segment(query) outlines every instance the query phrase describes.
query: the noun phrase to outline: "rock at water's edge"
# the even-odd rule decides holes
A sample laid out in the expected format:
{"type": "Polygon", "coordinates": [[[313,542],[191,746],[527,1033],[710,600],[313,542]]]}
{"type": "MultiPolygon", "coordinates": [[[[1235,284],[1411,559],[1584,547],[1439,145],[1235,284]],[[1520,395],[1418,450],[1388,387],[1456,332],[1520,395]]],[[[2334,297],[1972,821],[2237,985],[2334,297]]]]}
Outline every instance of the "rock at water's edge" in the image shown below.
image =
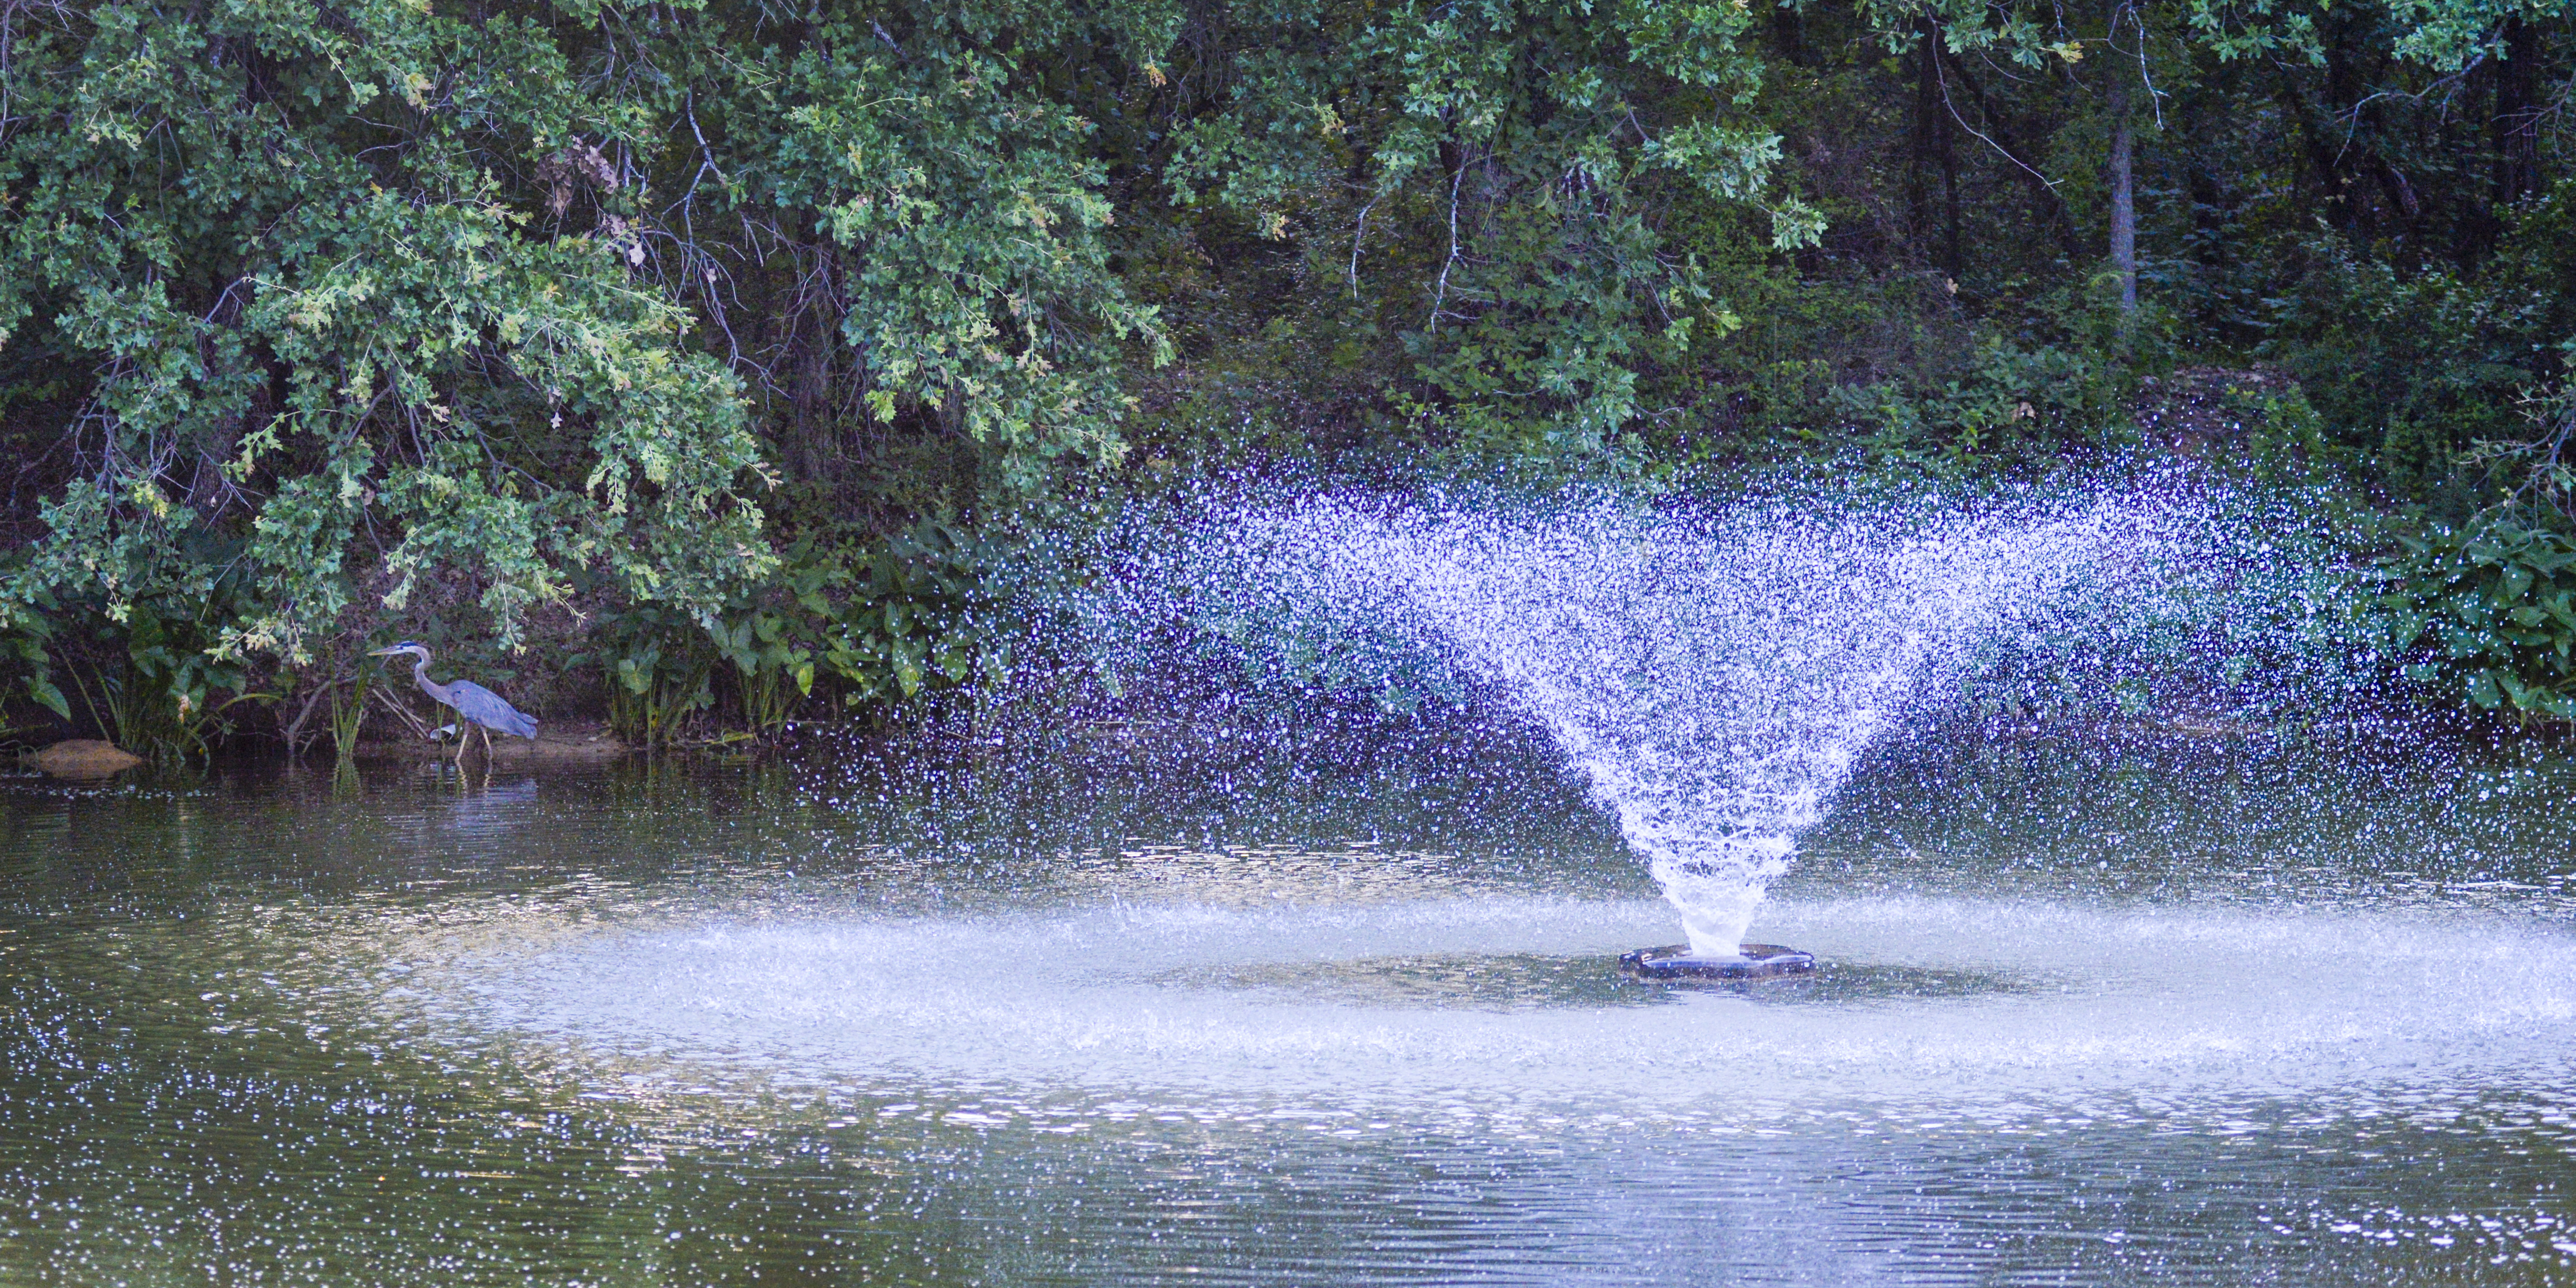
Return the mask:
{"type": "Polygon", "coordinates": [[[49,774],[69,778],[102,777],[142,765],[144,761],[106,741],[76,739],[57,742],[36,753],[32,759],[35,767],[49,774]]]}

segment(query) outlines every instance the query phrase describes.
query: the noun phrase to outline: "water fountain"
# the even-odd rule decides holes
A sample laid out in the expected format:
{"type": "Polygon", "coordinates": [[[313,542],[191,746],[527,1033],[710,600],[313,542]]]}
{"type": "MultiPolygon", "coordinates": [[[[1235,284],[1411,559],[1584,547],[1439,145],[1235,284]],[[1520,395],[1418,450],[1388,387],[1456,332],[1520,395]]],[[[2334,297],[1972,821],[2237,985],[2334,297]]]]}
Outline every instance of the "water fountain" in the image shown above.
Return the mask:
{"type": "Polygon", "coordinates": [[[1166,611],[1174,576],[1187,577],[1199,618],[1258,625],[1249,635],[1266,647],[1366,624],[1442,661],[1537,722],[1588,782],[1678,912],[1689,943],[1627,954],[1620,971],[1631,980],[1671,983],[1789,977],[1814,968],[1810,954],[1743,941],[1756,909],[1861,753],[1896,724],[1928,678],[1956,663],[1964,647],[2038,609],[2077,578],[2106,579],[2109,551],[2135,568],[2141,544],[2179,513],[2172,503],[2129,493],[1971,507],[1929,500],[1866,506],[1804,502],[1655,512],[1611,504],[1465,508],[1323,499],[1229,511],[1187,532],[1185,558],[1153,567],[1108,614],[1131,621],[1166,611]]]}

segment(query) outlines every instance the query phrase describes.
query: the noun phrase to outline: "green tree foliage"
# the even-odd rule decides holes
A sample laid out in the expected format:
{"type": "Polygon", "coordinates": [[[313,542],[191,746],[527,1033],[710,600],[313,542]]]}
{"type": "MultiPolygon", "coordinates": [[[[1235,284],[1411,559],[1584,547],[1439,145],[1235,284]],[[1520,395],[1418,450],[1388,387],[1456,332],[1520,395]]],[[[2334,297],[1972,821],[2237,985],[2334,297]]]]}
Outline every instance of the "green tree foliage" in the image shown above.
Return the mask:
{"type": "Polygon", "coordinates": [[[15,612],[43,597],[97,598],[117,621],[145,596],[206,597],[218,569],[247,569],[237,614],[215,626],[217,651],[300,654],[304,635],[345,610],[361,582],[397,609],[425,576],[471,578],[505,642],[529,605],[562,596],[562,568],[595,560],[619,569],[637,592],[689,599],[759,555],[760,512],[738,485],[757,457],[730,373],[683,343],[687,313],[636,279],[631,250],[610,228],[543,236],[499,176],[564,148],[592,111],[558,41],[526,19],[473,22],[393,2],[320,14],[299,5],[218,6],[192,13],[123,6],[11,10],[7,209],[0,236],[15,271],[0,286],[0,325],[20,363],[90,370],[65,433],[74,467],[40,511],[48,533],[8,587],[15,612]],[[362,544],[372,567],[349,566],[362,544]]]}
{"type": "Polygon", "coordinates": [[[1697,198],[1769,206],[1773,244],[1785,249],[1813,243],[1820,221],[1799,198],[1769,191],[1781,141],[1754,110],[1764,63],[1744,38],[1756,20],[1743,4],[1489,3],[1292,7],[1237,15],[1236,52],[1210,110],[1186,122],[1170,172],[1177,201],[1222,206],[1271,239],[1298,244],[1317,279],[1347,283],[1347,324],[1392,333],[1433,397],[1495,417],[1548,453],[1598,453],[1609,435],[1638,414],[1640,372],[1685,362],[1697,334],[1730,331],[1739,321],[1713,294],[1706,265],[1667,233],[1673,210],[1697,198]]]}
{"type": "MultiPolygon", "coordinates": [[[[20,438],[56,454],[31,518],[41,525],[0,588],[0,623],[26,640],[47,614],[87,605],[122,625],[147,601],[223,602],[206,643],[219,656],[306,660],[309,637],[347,618],[401,614],[425,580],[467,585],[502,648],[518,645],[529,609],[566,598],[572,572],[605,572],[610,594],[704,620],[774,565],[761,503],[781,427],[758,433],[771,403],[920,418],[985,448],[1000,476],[1022,483],[1058,454],[1116,458],[1124,339],[1152,337],[1152,319],[1106,274],[1100,232],[1112,219],[1081,120],[1021,53],[1100,34],[1050,7],[799,16],[760,8],[239,4],[180,7],[12,4],[6,9],[0,152],[0,334],[20,438]]],[[[1149,42],[1161,17],[1146,10],[1123,35],[1149,42]]]]}

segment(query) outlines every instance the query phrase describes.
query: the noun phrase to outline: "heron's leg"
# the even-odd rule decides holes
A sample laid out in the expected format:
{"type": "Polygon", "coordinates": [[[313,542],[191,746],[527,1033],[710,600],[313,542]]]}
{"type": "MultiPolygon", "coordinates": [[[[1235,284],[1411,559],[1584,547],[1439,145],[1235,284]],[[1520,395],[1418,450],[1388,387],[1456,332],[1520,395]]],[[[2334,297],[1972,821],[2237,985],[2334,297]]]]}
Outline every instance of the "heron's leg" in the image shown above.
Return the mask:
{"type": "Polygon", "coordinates": [[[492,750],[488,727],[477,726],[477,730],[480,735],[481,746],[485,756],[487,768],[489,767],[492,757],[492,750]]]}

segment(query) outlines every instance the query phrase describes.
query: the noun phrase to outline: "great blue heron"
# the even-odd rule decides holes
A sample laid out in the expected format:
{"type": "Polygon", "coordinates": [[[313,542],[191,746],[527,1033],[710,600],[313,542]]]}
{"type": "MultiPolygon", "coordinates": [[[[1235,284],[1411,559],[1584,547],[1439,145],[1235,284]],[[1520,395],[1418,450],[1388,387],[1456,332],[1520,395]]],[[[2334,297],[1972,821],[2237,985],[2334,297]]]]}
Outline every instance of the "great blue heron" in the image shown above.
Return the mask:
{"type": "MultiPolygon", "coordinates": [[[[415,655],[413,674],[417,686],[434,700],[457,711],[465,723],[481,731],[487,760],[490,754],[489,731],[494,730],[535,740],[539,722],[520,712],[494,692],[462,678],[443,685],[432,682],[425,673],[432,654],[428,648],[416,642],[405,641],[387,648],[371,651],[371,656],[415,655]]],[[[460,734],[457,756],[461,759],[466,739],[460,734]]]]}

